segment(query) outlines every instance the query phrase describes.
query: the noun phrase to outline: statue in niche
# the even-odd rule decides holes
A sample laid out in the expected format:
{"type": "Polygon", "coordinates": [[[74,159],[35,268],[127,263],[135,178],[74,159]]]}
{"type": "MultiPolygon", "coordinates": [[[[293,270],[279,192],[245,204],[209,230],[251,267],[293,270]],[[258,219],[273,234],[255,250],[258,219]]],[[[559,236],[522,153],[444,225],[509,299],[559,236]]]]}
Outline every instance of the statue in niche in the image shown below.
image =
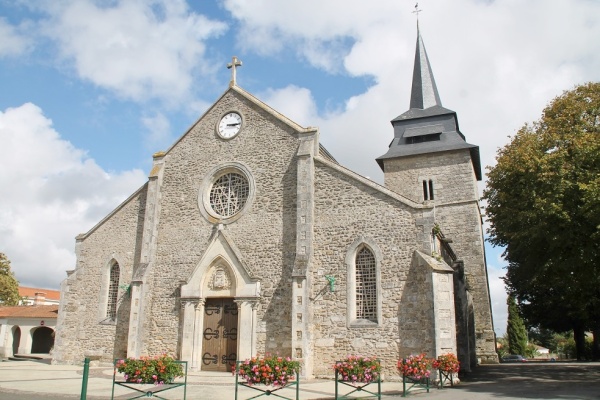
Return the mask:
{"type": "Polygon", "coordinates": [[[212,290],[228,290],[231,286],[231,281],[229,277],[228,273],[224,267],[216,267],[209,281],[209,288],[212,290]]]}

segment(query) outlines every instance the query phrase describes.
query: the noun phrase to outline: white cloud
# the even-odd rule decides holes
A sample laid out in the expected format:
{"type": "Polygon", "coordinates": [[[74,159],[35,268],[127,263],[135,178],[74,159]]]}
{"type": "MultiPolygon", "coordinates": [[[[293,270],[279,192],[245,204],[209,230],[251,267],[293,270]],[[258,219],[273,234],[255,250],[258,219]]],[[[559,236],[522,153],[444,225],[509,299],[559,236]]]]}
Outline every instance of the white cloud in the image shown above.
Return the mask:
{"type": "Polygon", "coordinates": [[[351,42],[363,36],[364,32],[375,29],[380,25],[394,22],[390,17],[402,10],[400,3],[389,1],[374,1],[368,2],[337,0],[326,1],[310,0],[284,3],[274,0],[263,0],[248,2],[241,0],[225,0],[224,5],[241,24],[240,30],[237,35],[241,46],[245,50],[267,55],[283,51],[291,50],[312,65],[330,72],[340,72],[343,58],[350,48],[351,42]]]}
{"type": "Polygon", "coordinates": [[[0,186],[2,190],[0,202],[0,241],[3,247],[0,251],[6,253],[10,260],[12,268],[21,284],[42,287],[57,287],[60,281],[66,277],[65,271],[75,267],[74,247],[76,234],[89,230],[105,215],[129,195],[147,179],[141,170],[124,171],[117,174],[107,173],[82,151],[63,139],[52,127],[52,121],[45,117],[41,109],[34,104],[28,103],[21,106],[0,111],[0,141],[3,145],[3,168],[6,173],[0,174],[0,186]]]}
{"type": "MultiPolygon", "coordinates": [[[[29,50],[32,44],[30,39],[25,35],[20,33],[20,28],[12,25],[4,18],[0,17],[0,38],[3,38],[0,41],[0,57],[17,56],[21,55],[29,50]]],[[[28,25],[26,22],[24,25],[28,25]]]]}
{"type": "Polygon", "coordinates": [[[50,18],[44,23],[42,32],[56,42],[61,58],[74,68],[79,77],[103,88],[113,91],[126,98],[141,101],[153,98],[161,98],[177,103],[188,99],[195,76],[209,73],[213,67],[206,59],[206,40],[220,35],[228,28],[224,23],[211,20],[202,15],[191,12],[184,1],[157,0],[153,1],[117,1],[102,5],[90,0],[53,2],[45,6],[50,18]]]}
{"type": "Polygon", "coordinates": [[[263,93],[257,95],[267,104],[293,121],[304,127],[313,126],[318,118],[317,113],[317,107],[313,98],[309,90],[305,88],[300,88],[294,85],[290,85],[286,87],[278,90],[270,89],[263,93]]]}
{"type": "MultiPolygon", "coordinates": [[[[496,149],[507,142],[507,138],[526,122],[537,119],[545,105],[555,96],[579,83],[600,79],[600,42],[590,39],[600,37],[600,26],[593,16],[600,14],[600,3],[584,1],[563,2],[555,1],[531,1],[526,6],[508,1],[485,2],[468,0],[422,2],[421,29],[444,106],[457,111],[461,128],[468,141],[481,146],[482,165],[493,165],[496,149]]],[[[389,121],[408,109],[416,32],[412,5],[394,1],[359,2],[315,0],[296,2],[226,0],[224,5],[241,24],[238,39],[242,48],[262,54],[296,54],[316,67],[337,73],[342,65],[348,75],[372,75],[376,84],[348,101],[345,111],[327,114],[320,110],[321,140],[339,161],[357,171],[381,181],[381,172],[373,159],[385,153],[393,134],[389,121]]],[[[296,113],[309,115],[313,112],[307,109],[296,113]]]]}
{"type": "Polygon", "coordinates": [[[146,143],[146,147],[154,151],[167,148],[174,140],[171,131],[170,123],[167,117],[162,113],[156,112],[152,115],[142,117],[142,124],[147,128],[151,135],[145,137],[146,143]]]}

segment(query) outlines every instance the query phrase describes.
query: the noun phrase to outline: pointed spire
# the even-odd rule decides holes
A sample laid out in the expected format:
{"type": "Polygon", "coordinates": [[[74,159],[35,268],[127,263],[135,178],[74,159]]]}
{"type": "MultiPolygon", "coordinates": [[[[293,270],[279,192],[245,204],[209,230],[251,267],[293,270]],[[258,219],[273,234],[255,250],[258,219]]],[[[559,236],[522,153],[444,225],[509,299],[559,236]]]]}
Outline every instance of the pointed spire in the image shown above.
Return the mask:
{"type": "Polygon", "coordinates": [[[422,38],[417,23],[417,39],[414,66],[411,96],[410,103],[410,108],[426,109],[436,105],[441,107],[441,101],[437,89],[434,78],[422,38]]]}

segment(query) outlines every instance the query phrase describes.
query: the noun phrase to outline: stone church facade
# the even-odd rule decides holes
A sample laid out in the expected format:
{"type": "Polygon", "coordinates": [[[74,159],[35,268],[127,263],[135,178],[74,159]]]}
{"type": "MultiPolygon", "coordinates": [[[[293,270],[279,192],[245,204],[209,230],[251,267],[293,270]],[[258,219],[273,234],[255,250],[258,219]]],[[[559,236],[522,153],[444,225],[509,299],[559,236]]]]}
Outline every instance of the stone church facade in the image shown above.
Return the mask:
{"type": "Polygon", "coordinates": [[[55,363],[80,363],[86,356],[105,364],[116,358],[168,353],[188,362],[192,370],[229,371],[235,361],[266,353],[290,356],[302,362],[304,376],[330,376],[332,363],[351,354],[379,357],[389,376],[393,376],[398,358],[425,351],[431,357],[450,352],[458,353],[465,370],[479,361],[497,363],[476,182],[481,179],[478,147],[467,143],[458,129],[456,113],[442,107],[422,40],[418,34],[410,109],[392,121],[394,138],[387,152],[377,160],[385,174],[383,186],[341,166],[319,143],[319,129],[301,127],[235,84],[236,58],[232,61],[233,74],[229,88],[169,150],[155,154],[148,182],[89,231],[76,237],[76,267],[62,284],[54,358],[55,363]]]}

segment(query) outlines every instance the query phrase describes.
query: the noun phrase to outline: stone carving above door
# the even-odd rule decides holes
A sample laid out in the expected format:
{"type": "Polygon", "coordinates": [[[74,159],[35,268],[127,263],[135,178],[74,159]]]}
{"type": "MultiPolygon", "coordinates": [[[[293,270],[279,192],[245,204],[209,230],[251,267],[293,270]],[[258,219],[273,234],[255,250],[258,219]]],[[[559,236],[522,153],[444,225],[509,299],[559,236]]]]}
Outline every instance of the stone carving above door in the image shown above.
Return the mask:
{"type": "Polygon", "coordinates": [[[214,291],[227,290],[231,288],[231,280],[228,272],[226,268],[221,266],[217,266],[213,271],[208,282],[208,288],[214,291]]]}

